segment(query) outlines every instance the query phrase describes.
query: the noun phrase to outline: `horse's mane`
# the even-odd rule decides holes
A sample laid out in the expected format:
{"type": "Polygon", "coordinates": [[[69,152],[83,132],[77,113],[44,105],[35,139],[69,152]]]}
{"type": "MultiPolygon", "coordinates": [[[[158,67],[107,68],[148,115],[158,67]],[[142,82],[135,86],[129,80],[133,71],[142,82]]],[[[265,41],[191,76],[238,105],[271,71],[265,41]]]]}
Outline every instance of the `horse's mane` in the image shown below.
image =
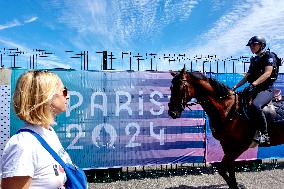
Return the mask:
{"type": "Polygon", "coordinates": [[[213,78],[210,78],[208,79],[211,86],[213,87],[216,92],[216,93],[220,95],[220,97],[225,96],[230,94],[230,90],[224,83],[220,82],[217,80],[213,78]]]}
{"type": "Polygon", "coordinates": [[[205,75],[200,72],[189,72],[190,75],[197,79],[202,80],[208,81],[210,85],[211,85],[218,95],[218,96],[222,97],[230,94],[230,88],[229,90],[228,86],[221,82],[213,78],[209,78],[205,76],[205,75]]]}

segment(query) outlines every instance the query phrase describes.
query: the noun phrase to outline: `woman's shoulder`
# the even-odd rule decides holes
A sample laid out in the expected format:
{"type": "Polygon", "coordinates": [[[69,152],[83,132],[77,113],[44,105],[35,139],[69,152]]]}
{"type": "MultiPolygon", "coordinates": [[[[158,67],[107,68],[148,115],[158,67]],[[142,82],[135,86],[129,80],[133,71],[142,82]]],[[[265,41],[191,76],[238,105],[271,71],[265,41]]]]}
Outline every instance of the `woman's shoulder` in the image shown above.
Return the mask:
{"type": "Polygon", "coordinates": [[[29,133],[25,132],[21,132],[21,133],[16,134],[11,137],[8,141],[5,148],[11,147],[13,148],[17,147],[17,148],[26,150],[31,149],[34,144],[36,144],[37,141],[35,137],[29,133]]]}
{"type": "Polygon", "coordinates": [[[23,160],[31,161],[34,159],[37,149],[37,141],[28,133],[20,133],[13,135],[6,144],[2,154],[2,163],[5,162],[3,166],[7,166],[8,164],[11,166],[18,166],[18,161],[23,160]]]}

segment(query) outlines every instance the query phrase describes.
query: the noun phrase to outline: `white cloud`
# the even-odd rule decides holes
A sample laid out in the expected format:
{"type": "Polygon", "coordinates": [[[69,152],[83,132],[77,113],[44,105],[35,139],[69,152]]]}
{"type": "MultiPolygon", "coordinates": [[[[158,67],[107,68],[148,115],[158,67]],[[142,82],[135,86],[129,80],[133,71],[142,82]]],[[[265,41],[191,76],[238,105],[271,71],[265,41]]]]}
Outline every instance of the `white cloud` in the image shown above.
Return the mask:
{"type": "Polygon", "coordinates": [[[39,18],[35,16],[33,17],[32,17],[24,21],[26,23],[30,23],[35,21],[39,18]]]}
{"type": "MultiPolygon", "coordinates": [[[[81,3],[67,1],[61,10],[61,14],[58,18],[59,22],[63,23],[72,28],[75,28],[81,37],[77,38],[88,38],[89,41],[94,41],[91,48],[100,47],[117,50],[123,49],[136,48],[136,40],[143,41],[149,41],[156,36],[159,35],[164,28],[177,21],[183,22],[187,20],[191,14],[193,8],[198,4],[198,0],[164,1],[134,0],[120,1],[107,1],[103,0],[93,1],[84,0],[79,2],[81,3]]],[[[83,47],[88,42],[80,40],[83,47]]]]}
{"type": "MultiPolygon", "coordinates": [[[[237,58],[241,56],[250,56],[252,55],[249,49],[245,46],[247,42],[252,36],[259,35],[266,38],[268,46],[281,57],[284,57],[284,51],[282,50],[284,41],[283,32],[284,34],[284,25],[280,24],[284,19],[284,1],[268,0],[257,1],[247,0],[236,4],[225,14],[216,22],[212,28],[195,39],[195,40],[200,42],[194,46],[190,44],[186,47],[181,46],[162,50],[170,52],[173,50],[178,49],[186,49],[185,53],[192,58],[195,55],[217,55],[217,59],[226,60],[226,62],[231,58],[229,57],[237,58]]],[[[160,62],[165,71],[168,68],[173,66],[168,64],[167,62],[160,62]]],[[[235,66],[242,70],[242,62],[235,61],[235,66]]],[[[177,65],[176,68],[178,69],[182,68],[182,65],[177,65]]],[[[196,70],[201,68],[197,66],[196,70]]],[[[201,61],[199,65],[203,65],[201,61]]],[[[232,70],[232,67],[227,69],[232,70]]]]}
{"type": "Polygon", "coordinates": [[[64,63],[62,63],[61,59],[60,59],[57,57],[53,55],[52,55],[47,58],[42,59],[38,59],[38,64],[44,68],[48,68],[46,69],[53,68],[61,68],[70,69],[71,67],[71,66],[64,63]]]}
{"type": "MultiPolygon", "coordinates": [[[[216,22],[215,26],[207,32],[200,36],[200,40],[204,44],[199,44],[199,46],[192,48],[188,51],[200,54],[216,54],[221,57],[226,57],[247,54],[251,52],[246,48],[245,45],[250,38],[255,35],[259,35],[263,36],[267,39],[268,45],[273,45],[278,44],[283,42],[283,37],[278,36],[283,36],[284,30],[284,25],[280,24],[284,19],[284,1],[268,0],[270,1],[264,0],[257,2],[250,0],[246,1],[248,2],[243,2],[233,7],[233,11],[225,15],[216,22]]],[[[281,49],[273,49],[277,51],[281,49]]]]}
{"type": "Polygon", "coordinates": [[[7,48],[5,49],[12,48],[18,48],[22,50],[20,51],[24,51],[26,52],[30,51],[30,49],[22,45],[16,43],[12,41],[7,40],[2,38],[0,38],[0,44],[1,44],[5,47],[7,48]]]}
{"type": "Polygon", "coordinates": [[[13,21],[3,25],[0,25],[0,30],[3,30],[15,27],[24,25],[26,23],[30,23],[35,21],[39,18],[37,17],[32,17],[28,19],[23,21],[24,22],[22,22],[18,20],[13,20],[13,21]]]}
{"type": "Polygon", "coordinates": [[[2,30],[6,29],[11,28],[22,25],[18,20],[15,20],[13,21],[3,25],[0,25],[0,30],[2,30]]]}
{"type": "MultiPolygon", "coordinates": [[[[70,65],[61,62],[63,60],[54,55],[49,55],[49,57],[47,58],[41,59],[43,58],[38,58],[38,59],[37,63],[39,64],[38,68],[60,68],[64,68],[69,69],[70,67],[70,65]]],[[[35,54],[33,50],[23,45],[15,43],[15,42],[0,38],[0,46],[2,46],[2,45],[7,48],[5,49],[12,48],[18,48],[20,52],[21,51],[25,53],[20,55],[23,58],[24,64],[26,64],[25,62],[27,62],[32,54],[35,54]]]]}
{"type": "Polygon", "coordinates": [[[212,4],[211,11],[221,11],[221,10],[224,6],[226,3],[226,1],[222,0],[211,0],[212,4]]]}
{"type": "MultiPolygon", "coordinates": [[[[75,1],[62,1],[52,0],[49,5],[55,9],[54,15],[57,15],[57,20],[64,31],[68,31],[62,40],[69,39],[73,49],[88,50],[99,50],[118,51],[118,52],[130,50],[131,51],[141,48],[137,43],[142,42],[151,44],[152,41],[163,36],[165,30],[173,26],[180,26],[183,22],[188,25],[193,10],[197,7],[197,13],[200,13],[200,19],[204,19],[202,15],[207,13],[202,12],[204,4],[209,4],[195,0],[183,0],[177,1],[169,0],[161,1],[139,0],[113,1],[107,0],[99,0],[93,1],[89,0],[75,1]]],[[[161,54],[167,52],[182,51],[188,55],[202,54],[205,55],[212,55],[216,54],[218,58],[226,58],[232,56],[251,55],[250,51],[244,46],[251,36],[258,35],[263,35],[267,40],[268,44],[274,51],[282,53],[281,45],[284,41],[284,25],[281,25],[284,19],[284,1],[268,0],[254,1],[256,0],[247,0],[231,2],[232,6],[228,8],[228,4],[221,0],[213,0],[214,4],[209,11],[209,14],[217,10],[221,11],[224,15],[219,18],[208,31],[201,33],[198,37],[194,39],[192,44],[185,42],[178,46],[174,47],[168,47],[161,52],[155,52],[161,54]],[[194,43],[196,41],[200,42],[198,44],[194,43]]],[[[16,20],[4,25],[0,25],[0,30],[21,25],[28,23],[35,22],[39,18],[35,16],[21,22],[16,20]]],[[[163,43],[157,45],[157,49],[163,47],[163,43]]],[[[189,37],[184,41],[190,41],[189,37]]],[[[208,26],[213,24],[209,23],[208,26]]]]}

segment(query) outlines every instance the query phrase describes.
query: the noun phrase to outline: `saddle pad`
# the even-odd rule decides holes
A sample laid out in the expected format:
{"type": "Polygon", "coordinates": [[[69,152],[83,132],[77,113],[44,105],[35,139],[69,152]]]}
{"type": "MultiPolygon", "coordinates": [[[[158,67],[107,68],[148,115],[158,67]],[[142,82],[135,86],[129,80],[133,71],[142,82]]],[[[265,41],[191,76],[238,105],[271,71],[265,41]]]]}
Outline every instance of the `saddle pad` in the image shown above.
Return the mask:
{"type": "Polygon", "coordinates": [[[266,116],[268,122],[273,123],[271,124],[279,122],[284,122],[284,101],[275,101],[277,102],[272,102],[268,104],[268,105],[263,108],[263,110],[266,116]]]}

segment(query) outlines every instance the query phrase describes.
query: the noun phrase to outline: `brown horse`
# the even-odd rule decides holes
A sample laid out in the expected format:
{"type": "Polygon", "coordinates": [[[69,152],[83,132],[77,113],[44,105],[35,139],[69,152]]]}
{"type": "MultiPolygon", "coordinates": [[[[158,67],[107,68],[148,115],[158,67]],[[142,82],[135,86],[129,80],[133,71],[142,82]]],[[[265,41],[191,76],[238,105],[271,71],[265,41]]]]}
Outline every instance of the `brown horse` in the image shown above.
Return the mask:
{"type": "MultiPolygon", "coordinates": [[[[218,168],[218,172],[224,179],[229,186],[229,188],[238,188],[235,176],[234,165],[234,161],[245,151],[249,148],[257,128],[255,128],[251,122],[244,116],[240,114],[241,110],[240,105],[241,93],[238,94],[231,90],[225,85],[212,78],[208,78],[199,72],[187,72],[183,69],[180,73],[172,73],[173,79],[171,89],[171,96],[169,104],[169,110],[168,112],[171,117],[175,119],[180,117],[182,111],[188,106],[188,102],[194,97],[202,107],[209,117],[209,121],[213,136],[220,141],[220,143],[224,152],[224,156],[218,168]]],[[[269,127],[270,141],[270,147],[284,143],[284,126],[282,122],[281,124],[275,125],[269,127]]]]}

